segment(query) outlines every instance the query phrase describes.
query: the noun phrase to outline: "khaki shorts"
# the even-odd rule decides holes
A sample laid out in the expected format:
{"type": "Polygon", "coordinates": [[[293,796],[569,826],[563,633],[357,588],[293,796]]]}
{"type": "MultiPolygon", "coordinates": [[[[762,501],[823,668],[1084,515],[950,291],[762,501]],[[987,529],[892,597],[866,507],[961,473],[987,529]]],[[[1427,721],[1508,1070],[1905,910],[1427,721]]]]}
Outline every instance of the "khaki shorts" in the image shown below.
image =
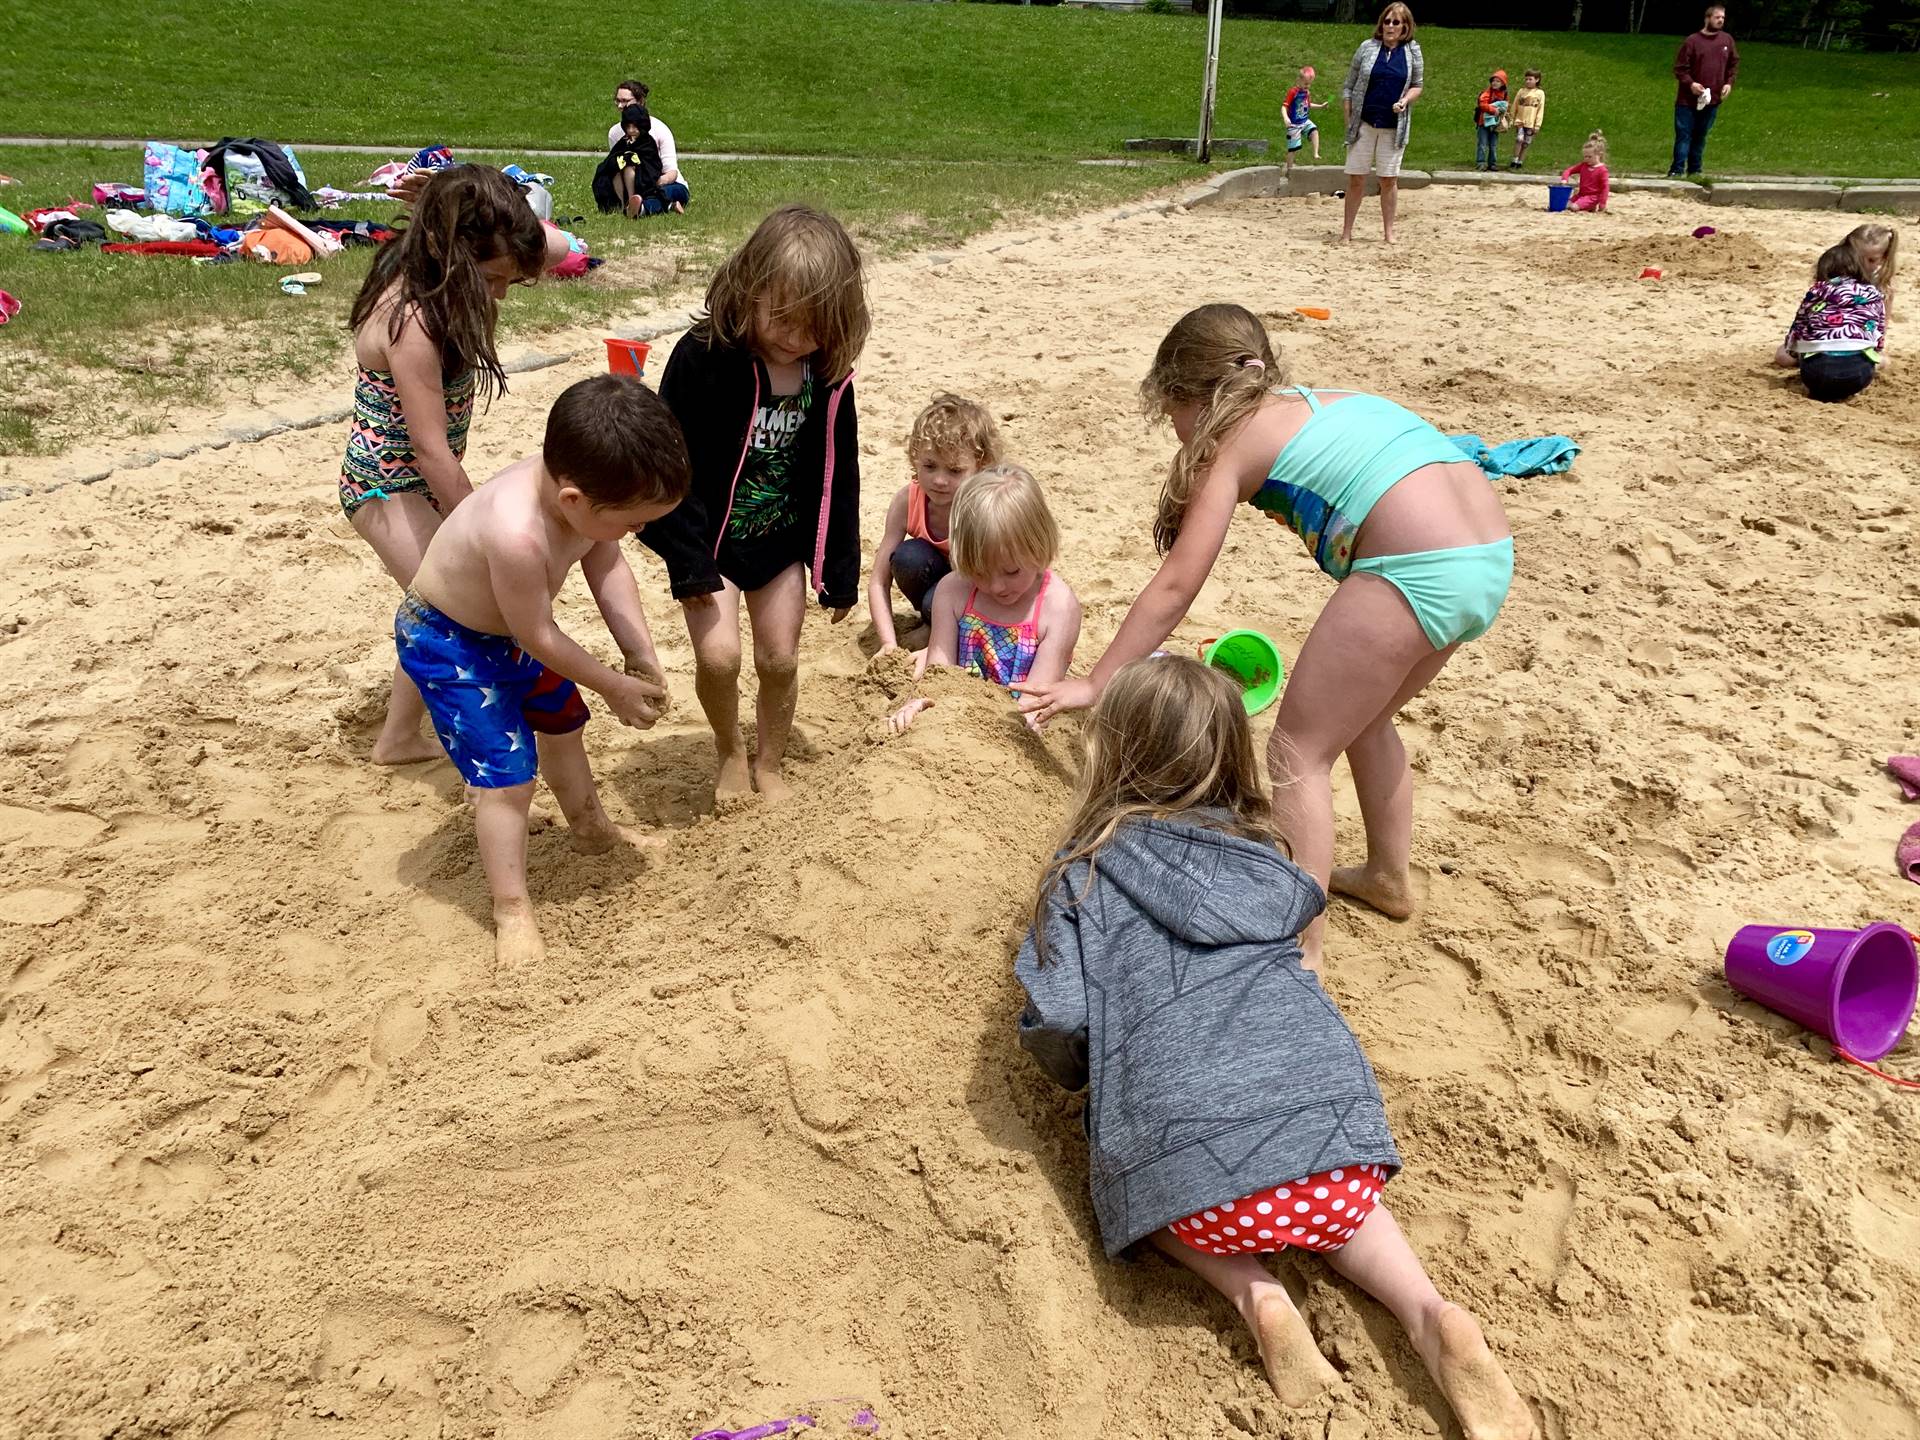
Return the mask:
{"type": "Polygon", "coordinates": [[[1403,147],[1396,145],[1396,130],[1376,127],[1362,123],[1358,138],[1348,150],[1345,161],[1345,174],[1360,178],[1371,172],[1381,178],[1396,178],[1400,171],[1403,147]]]}

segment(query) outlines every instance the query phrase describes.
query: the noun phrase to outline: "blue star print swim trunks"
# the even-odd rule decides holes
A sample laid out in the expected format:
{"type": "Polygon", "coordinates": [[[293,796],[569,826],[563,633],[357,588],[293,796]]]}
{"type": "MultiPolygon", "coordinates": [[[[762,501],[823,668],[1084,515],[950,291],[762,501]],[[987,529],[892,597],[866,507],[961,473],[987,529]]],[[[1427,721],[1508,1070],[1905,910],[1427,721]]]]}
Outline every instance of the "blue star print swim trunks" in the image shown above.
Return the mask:
{"type": "Polygon", "coordinates": [[[536,734],[568,734],[585,726],[590,714],[574,683],[553,673],[520,649],[511,637],[469,629],[409,592],[396,614],[395,637],[400,665],[420,690],[439,740],[467,784],[479,788],[504,788],[530,782],[537,774],[536,734]]]}

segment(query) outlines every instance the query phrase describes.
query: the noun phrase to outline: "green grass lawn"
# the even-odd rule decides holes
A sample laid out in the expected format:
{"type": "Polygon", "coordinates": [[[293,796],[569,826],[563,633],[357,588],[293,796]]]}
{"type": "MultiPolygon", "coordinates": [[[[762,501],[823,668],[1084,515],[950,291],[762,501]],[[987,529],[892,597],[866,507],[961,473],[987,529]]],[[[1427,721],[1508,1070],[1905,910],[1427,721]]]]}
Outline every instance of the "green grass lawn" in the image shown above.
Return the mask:
{"type": "MultiPolygon", "coordinates": [[[[346,317],[372,252],[352,249],[317,265],[326,280],[299,299],[276,288],[284,269],[248,263],[201,267],[179,258],[31,251],[26,240],[0,236],[0,283],[26,307],[0,334],[0,454],[61,453],[78,441],[151,432],[163,410],[203,403],[234,382],[264,382],[270,393],[312,387],[347,397],[346,317]]],[[[555,175],[556,219],[584,216],[572,226],[608,264],[579,281],[551,281],[514,291],[501,315],[504,341],[525,341],[567,324],[596,324],[647,307],[673,292],[701,288],[718,261],[775,205],[798,198],[831,209],[877,255],[954,243],[1009,216],[1045,216],[1114,203],[1179,178],[1189,167],[1101,168],[1064,162],[947,164],[886,160],[849,164],[789,160],[688,165],[696,200],[686,216],[634,222],[593,212],[589,183],[593,161],[552,158],[532,165],[555,175]]],[[[23,210],[87,194],[93,181],[138,180],[139,151],[38,147],[0,152],[0,168],[22,182],[0,189],[0,204],[23,210]]],[[[302,157],[310,182],[356,189],[378,157],[319,153],[302,157]]],[[[399,206],[367,203],[332,212],[343,217],[394,218],[399,206]]],[[[511,155],[467,152],[467,158],[505,162],[511,155]]]]}
{"type": "MultiPolygon", "coordinates": [[[[152,0],[143,7],[10,5],[0,19],[0,49],[17,81],[0,88],[0,133],[51,135],[130,134],[206,142],[225,133],[314,140],[568,147],[601,143],[615,80],[634,73],[654,86],[656,105],[686,149],[913,158],[1024,159],[1112,154],[1128,135],[1193,133],[1204,26],[1194,17],[886,0],[649,0],[639,6],[530,7],[521,0],[279,0],[209,9],[195,0],[152,0]]],[[[1430,169],[1471,163],[1470,105],[1492,67],[1544,69],[1550,109],[1539,161],[1569,164],[1588,129],[1606,129],[1618,170],[1664,170],[1671,145],[1672,61],[1679,37],[1424,29],[1429,88],[1416,113],[1409,164],[1430,169]]],[[[1920,171],[1920,61],[1909,55],[1850,55],[1744,45],[1741,85],[1710,142],[1712,167],[1726,173],[1910,175],[1920,171]]],[[[1302,62],[1319,68],[1321,98],[1334,98],[1363,27],[1228,21],[1221,65],[1218,134],[1278,137],[1278,101],[1302,62]]]]}

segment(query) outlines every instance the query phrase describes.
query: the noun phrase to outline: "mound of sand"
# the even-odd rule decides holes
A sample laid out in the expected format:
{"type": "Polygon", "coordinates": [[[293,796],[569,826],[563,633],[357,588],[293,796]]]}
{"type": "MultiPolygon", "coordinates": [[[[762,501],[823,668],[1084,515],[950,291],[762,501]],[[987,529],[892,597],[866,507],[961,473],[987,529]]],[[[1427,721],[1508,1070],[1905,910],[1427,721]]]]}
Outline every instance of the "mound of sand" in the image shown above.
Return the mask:
{"type": "MultiPolygon", "coordinates": [[[[1075,764],[1073,727],[1030,738],[1001,694],[949,678],[910,735],[888,739],[882,719],[909,684],[903,660],[869,664],[870,634],[809,620],[792,803],[714,817],[688,648],[651,563],[640,567],[679,701],[653,733],[595,720],[588,739],[613,814],[669,834],[665,853],[580,858],[542,829],[530,863],[550,956],[522,978],[491,974],[484,881],[450,769],[375,770],[360,760],[384,690],[394,593],[331,501],[340,435],[313,431],[0,507],[0,1140],[0,1434],[41,1437],[680,1437],[833,1400],[874,1406],[884,1436],[1403,1437],[1453,1432],[1390,1318],[1311,1259],[1281,1263],[1345,1384],[1312,1414],[1278,1410],[1228,1309],[1162,1263],[1108,1264],[1093,1234],[1078,1110],[1018,1053],[1010,957],[1075,764]]],[[[1335,203],[1279,202],[990,237],[950,262],[882,266],[861,386],[871,535],[904,468],[896,437],[935,387],[987,396],[1054,499],[1094,655],[1153,566],[1147,519],[1171,438],[1140,428],[1132,388],[1168,321],[1192,302],[1235,296],[1270,314],[1330,302],[1335,318],[1284,329],[1297,379],[1367,385],[1492,439],[1564,430],[1586,447],[1572,475],[1503,485],[1521,556],[1510,609],[1405,716],[1420,783],[1415,849],[1425,910],[1407,925],[1335,906],[1328,983],[1376,1062],[1408,1167],[1389,1197],[1442,1287],[1476,1309],[1552,1438],[1920,1436],[1919,1109],[1723,987],[1717,951],[1734,925],[1761,917],[1842,925],[1915,913],[1890,851],[1909,815],[1877,764],[1920,724],[1897,679],[1915,671],[1914,386],[1896,363],[1860,407],[1815,407],[1765,364],[1833,217],[1741,216],[1779,255],[1762,292],[1745,273],[1674,290],[1513,264],[1564,234],[1561,217],[1432,190],[1408,196],[1402,250],[1328,247],[1335,203]]],[[[1296,654],[1326,586],[1286,535],[1240,524],[1180,639],[1251,624],[1296,654]]],[[[480,474],[531,445],[569,370],[527,376],[475,426],[480,474]]],[[[1626,196],[1619,217],[1647,234],[1728,214],[1626,196]]],[[[562,620],[608,654],[577,584],[562,620]]],[[[1344,853],[1358,844],[1351,794],[1342,793],[1344,853]]]]}
{"type": "MultiPolygon", "coordinates": [[[[1666,279],[1753,281],[1757,298],[1777,285],[1781,269],[1779,256],[1749,234],[1716,228],[1714,234],[1695,238],[1689,229],[1657,230],[1629,238],[1580,238],[1540,248],[1539,258],[1556,273],[1569,278],[1602,281],[1636,277],[1645,266],[1662,268],[1666,279]]],[[[1678,213],[1680,207],[1671,205],[1667,208],[1678,213]]]]}

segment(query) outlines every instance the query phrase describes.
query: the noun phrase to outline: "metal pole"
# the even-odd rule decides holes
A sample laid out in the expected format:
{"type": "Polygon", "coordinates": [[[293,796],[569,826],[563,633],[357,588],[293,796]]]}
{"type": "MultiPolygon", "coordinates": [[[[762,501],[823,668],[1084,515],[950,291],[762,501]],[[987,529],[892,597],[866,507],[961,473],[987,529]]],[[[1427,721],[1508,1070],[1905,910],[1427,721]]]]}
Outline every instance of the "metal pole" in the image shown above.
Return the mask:
{"type": "Polygon", "coordinates": [[[1223,6],[1224,0],[1210,0],[1198,144],[1198,159],[1203,163],[1210,160],[1223,6]]]}

